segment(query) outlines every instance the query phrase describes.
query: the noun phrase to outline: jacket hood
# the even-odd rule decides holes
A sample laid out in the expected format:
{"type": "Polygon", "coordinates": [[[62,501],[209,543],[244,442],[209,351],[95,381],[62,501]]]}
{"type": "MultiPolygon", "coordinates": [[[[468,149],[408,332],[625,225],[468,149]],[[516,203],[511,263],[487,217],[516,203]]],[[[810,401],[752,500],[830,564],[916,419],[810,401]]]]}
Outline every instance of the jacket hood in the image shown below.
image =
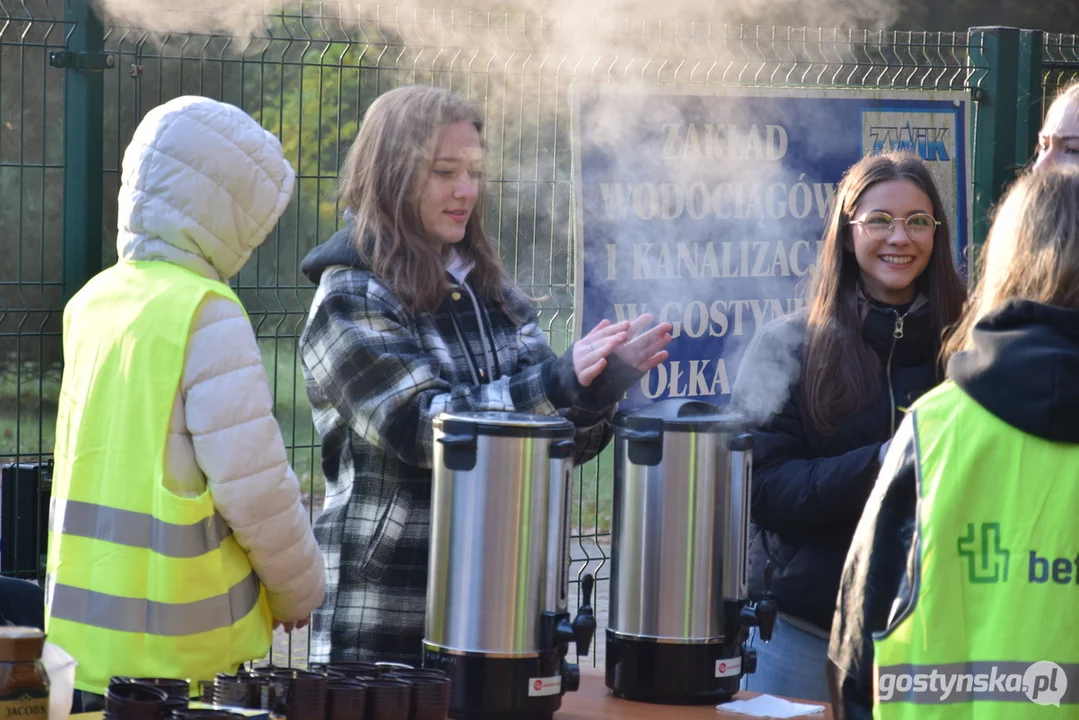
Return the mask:
{"type": "MultiPolygon", "coordinates": [[[[370,272],[370,268],[357,251],[351,237],[351,224],[333,234],[330,239],[312,249],[301,262],[300,267],[304,275],[315,285],[319,285],[326,270],[332,267],[341,266],[370,272]]],[[[508,311],[521,322],[534,322],[538,316],[534,301],[524,295],[518,287],[505,279],[502,285],[503,302],[502,309],[508,311]]],[[[447,278],[458,283],[463,283],[473,264],[452,253],[447,259],[447,278]]]]}
{"type": "Polygon", "coordinates": [[[1010,301],[981,320],[973,331],[973,349],[956,354],[949,362],[948,375],[973,399],[1003,421],[1024,432],[1055,442],[1079,443],[1079,423],[1073,422],[1079,415],[1079,312],[1026,301],[1010,301]]]}
{"type": "Polygon", "coordinates": [[[124,155],[119,203],[117,248],[121,260],[168,260],[210,277],[226,280],[235,275],[272,230],[291,199],[296,174],[283,154],[279,141],[239,108],[207,98],[188,96],[177,98],[150,111],[140,123],[124,155]]]}
{"type": "MultiPolygon", "coordinates": [[[[312,283],[319,284],[323,273],[328,267],[341,266],[367,270],[369,267],[356,250],[351,238],[351,224],[331,235],[329,240],[311,250],[301,262],[301,270],[312,283]]],[[[446,258],[447,272],[458,283],[463,282],[473,267],[473,263],[460,257],[452,248],[446,258]]]]}
{"type": "Polygon", "coordinates": [[[325,270],[333,266],[342,266],[366,269],[366,264],[364,263],[351,240],[350,227],[346,227],[332,234],[330,239],[312,249],[301,262],[300,268],[304,275],[313,283],[318,285],[325,270]]]}

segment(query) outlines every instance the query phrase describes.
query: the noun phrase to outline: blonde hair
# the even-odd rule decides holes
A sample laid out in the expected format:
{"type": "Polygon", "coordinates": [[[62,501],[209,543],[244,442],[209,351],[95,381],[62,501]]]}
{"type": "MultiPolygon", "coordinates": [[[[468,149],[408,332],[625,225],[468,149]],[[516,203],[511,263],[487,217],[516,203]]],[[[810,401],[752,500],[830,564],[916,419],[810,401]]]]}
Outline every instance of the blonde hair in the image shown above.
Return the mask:
{"type": "Polygon", "coordinates": [[[979,264],[980,281],[945,349],[945,357],[973,347],[973,331],[978,322],[992,311],[1010,300],[1024,300],[1071,309],[1079,309],[1079,167],[1061,165],[1023,176],[1008,192],[999,207],[989,232],[979,264]]]}
{"type": "Polygon", "coordinates": [[[1039,130],[1033,154],[1023,172],[1030,172],[1034,170],[1042,153],[1042,136],[1052,116],[1064,114],[1069,105],[1074,105],[1073,112],[1079,114],[1079,81],[1075,81],[1061,88],[1054,97],[1047,110],[1043,119],[1042,126],[1039,130]]]}
{"type": "MultiPolygon", "coordinates": [[[[411,313],[436,311],[449,288],[441,246],[424,231],[417,204],[419,191],[431,171],[432,153],[441,129],[458,122],[469,122],[482,137],[483,121],[475,107],[461,96],[440,88],[425,86],[407,86],[384,93],[371,104],[341,170],[339,197],[353,215],[352,239],[360,255],[375,275],[387,284],[411,313]]],[[[483,226],[484,209],[482,184],[478,199],[466,226],[464,239],[454,246],[460,255],[475,264],[468,280],[484,299],[504,306],[505,272],[483,226]]]]}
{"type": "Polygon", "coordinates": [[[1059,110],[1068,103],[1075,102],[1079,107],[1079,81],[1075,81],[1063,87],[1058,91],[1046,112],[1045,117],[1048,118],[1055,110],[1059,110]]]}

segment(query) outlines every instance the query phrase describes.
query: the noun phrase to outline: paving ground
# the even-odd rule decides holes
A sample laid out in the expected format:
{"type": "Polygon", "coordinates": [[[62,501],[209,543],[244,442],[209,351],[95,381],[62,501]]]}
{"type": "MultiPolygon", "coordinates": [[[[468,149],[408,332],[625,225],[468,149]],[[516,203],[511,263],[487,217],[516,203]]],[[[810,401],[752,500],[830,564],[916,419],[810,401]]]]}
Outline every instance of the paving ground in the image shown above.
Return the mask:
{"type": "MultiPolygon", "coordinates": [[[[607,623],[609,600],[609,581],[610,563],[602,558],[610,558],[610,548],[605,537],[598,542],[590,537],[582,540],[574,539],[571,545],[571,580],[588,571],[599,578],[592,604],[596,614],[598,627],[592,653],[588,657],[580,658],[580,664],[602,667],[605,660],[605,630],[607,623]]],[[[280,631],[275,635],[271,659],[275,665],[298,667],[307,667],[308,633],[307,628],[286,635],[280,631]]],[[[577,585],[573,583],[570,587],[570,611],[571,617],[577,613],[577,585]]],[[[570,658],[574,657],[574,650],[571,645],[570,658]]]]}

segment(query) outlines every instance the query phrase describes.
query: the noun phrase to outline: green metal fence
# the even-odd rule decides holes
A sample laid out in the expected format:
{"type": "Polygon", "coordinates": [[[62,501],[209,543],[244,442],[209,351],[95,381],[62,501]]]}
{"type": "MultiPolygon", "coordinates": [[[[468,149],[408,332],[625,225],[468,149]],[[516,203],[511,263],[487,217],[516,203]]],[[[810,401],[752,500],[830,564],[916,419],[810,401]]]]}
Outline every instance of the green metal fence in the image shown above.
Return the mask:
{"type": "MultiPolygon", "coordinates": [[[[278,135],[299,177],[294,198],[278,227],[234,282],[256,328],[276,400],[276,412],[313,516],[322,505],[319,447],[297,362],[296,342],[314,291],[297,267],[304,254],[340,226],[341,209],[332,196],[338,168],[365,109],[376,96],[401,84],[430,83],[459,90],[485,109],[491,199],[487,217],[509,271],[525,291],[541,299],[543,321],[557,350],[567,346],[573,331],[573,196],[568,89],[573,82],[838,88],[972,89],[979,101],[974,139],[976,213],[984,213],[1025,154],[1029,155],[1043,96],[1079,72],[1075,37],[997,29],[975,29],[968,33],[883,32],[554,18],[362,6],[345,17],[340,3],[306,2],[250,22],[249,34],[232,37],[206,32],[155,34],[119,23],[104,27],[87,12],[85,0],[0,0],[0,217],[0,462],[31,463],[47,459],[52,448],[60,359],[59,332],[63,300],[93,273],[115,261],[116,202],[122,153],[137,123],[152,107],[181,94],[201,94],[237,104],[278,135]],[[1017,130],[1016,107],[1026,107],[1027,124],[1017,130]]],[[[579,470],[574,518],[574,574],[595,572],[601,597],[606,594],[612,467],[610,450],[579,470]]],[[[302,661],[305,648],[298,642],[293,660],[302,661]]],[[[602,627],[607,603],[598,602],[602,627]]]]}
{"type": "Polygon", "coordinates": [[[4,568],[32,578],[39,574],[37,547],[41,537],[31,525],[37,524],[43,499],[31,466],[48,461],[52,448],[57,394],[59,389],[60,315],[63,306],[61,252],[64,169],[63,142],[63,75],[49,67],[49,53],[63,50],[73,25],[65,21],[63,6],[21,7],[18,13],[10,13],[8,2],[0,5],[0,196],[5,200],[0,203],[0,465],[15,463],[27,467],[6,467],[2,481],[0,540],[4,568]],[[20,565],[12,568],[12,550],[19,550],[20,565]]]}
{"type": "MultiPolygon", "coordinates": [[[[0,460],[38,461],[51,450],[50,417],[39,410],[57,395],[58,380],[50,369],[59,359],[59,313],[62,306],[61,256],[60,252],[64,169],[63,144],[63,75],[49,68],[49,52],[63,50],[70,26],[63,21],[62,7],[58,17],[51,13],[32,20],[0,19],[0,194],[5,199],[0,205],[0,369],[0,460]]],[[[7,8],[0,2],[0,17],[7,8]]]]}

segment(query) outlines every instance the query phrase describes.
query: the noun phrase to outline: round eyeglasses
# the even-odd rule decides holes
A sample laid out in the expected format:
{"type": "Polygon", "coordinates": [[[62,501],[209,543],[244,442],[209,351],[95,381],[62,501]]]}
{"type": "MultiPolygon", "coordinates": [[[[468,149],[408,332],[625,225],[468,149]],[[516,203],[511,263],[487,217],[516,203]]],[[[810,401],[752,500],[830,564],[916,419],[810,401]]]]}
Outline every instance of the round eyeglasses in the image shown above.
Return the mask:
{"type": "Polygon", "coordinates": [[[927,213],[916,213],[904,218],[896,218],[884,212],[869,213],[863,220],[849,222],[849,224],[861,226],[870,238],[876,240],[885,240],[892,236],[896,222],[902,222],[907,235],[912,239],[924,239],[930,237],[941,223],[927,213]]]}

